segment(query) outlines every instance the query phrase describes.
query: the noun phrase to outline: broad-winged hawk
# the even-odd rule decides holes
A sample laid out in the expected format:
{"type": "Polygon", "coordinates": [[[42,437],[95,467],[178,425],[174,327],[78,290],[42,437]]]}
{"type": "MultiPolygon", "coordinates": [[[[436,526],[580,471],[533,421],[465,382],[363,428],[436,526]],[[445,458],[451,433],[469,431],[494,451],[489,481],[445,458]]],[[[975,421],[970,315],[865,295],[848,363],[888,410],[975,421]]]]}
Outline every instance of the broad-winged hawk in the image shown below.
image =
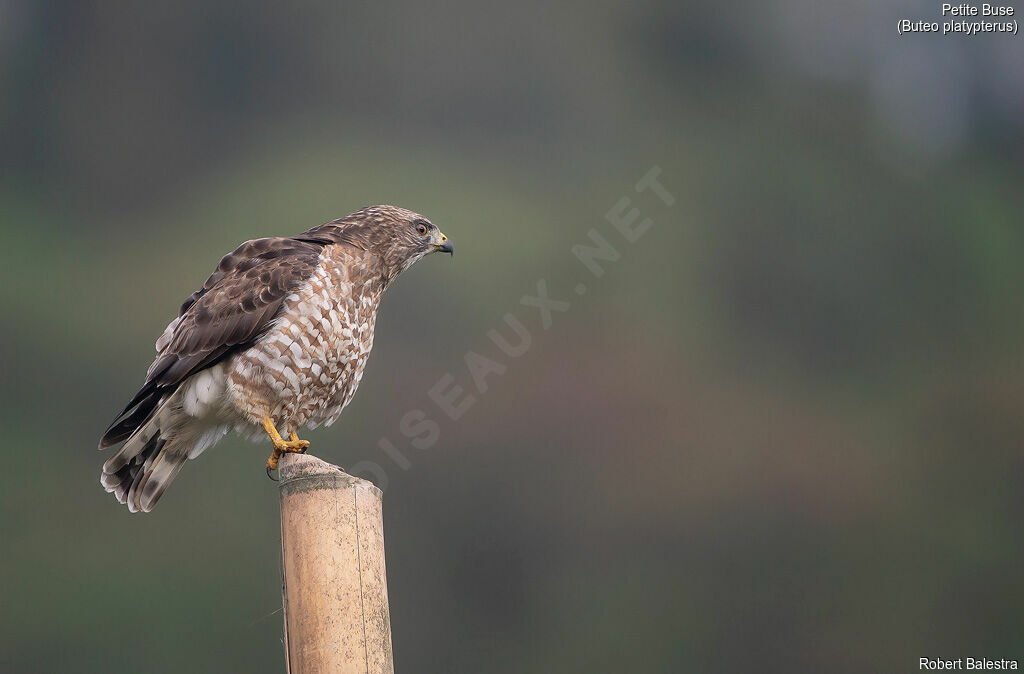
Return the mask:
{"type": "Polygon", "coordinates": [[[392,206],[373,206],[291,237],[262,238],[246,242],[224,258],[202,288],[190,296],[156,342],[157,356],[149,368],[143,386],[109,427],[98,445],[102,448],[124,443],[103,465],[101,484],[132,511],[150,511],[187,460],[196,457],[232,430],[251,439],[269,437],[275,449],[267,462],[267,472],[275,468],[282,452],[303,452],[310,443],[297,437],[298,429],[332,424],[354,396],[372,346],[376,314],[382,293],[400,273],[431,252],[453,252],[452,243],[429,220],[418,214],[392,206]]]}

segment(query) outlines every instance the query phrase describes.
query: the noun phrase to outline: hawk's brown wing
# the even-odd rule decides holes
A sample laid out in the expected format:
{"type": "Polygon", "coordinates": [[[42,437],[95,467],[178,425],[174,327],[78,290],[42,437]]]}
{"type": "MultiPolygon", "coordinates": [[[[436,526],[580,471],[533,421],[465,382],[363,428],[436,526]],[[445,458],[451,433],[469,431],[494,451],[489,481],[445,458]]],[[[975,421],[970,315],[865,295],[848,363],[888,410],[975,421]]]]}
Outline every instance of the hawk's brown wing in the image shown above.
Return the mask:
{"type": "Polygon", "coordinates": [[[146,421],[159,402],[189,376],[213,365],[234,351],[249,346],[268,328],[283,304],[284,299],[313,273],[323,246],[316,242],[276,237],[247,241],[223,259],[201,289],[192,294],[182,306],[179,314],[157,341],[158,355],[148,370],[145,384],[109,427],[100,442],[100,448],[115,444],[127,438],[146,421]]]}

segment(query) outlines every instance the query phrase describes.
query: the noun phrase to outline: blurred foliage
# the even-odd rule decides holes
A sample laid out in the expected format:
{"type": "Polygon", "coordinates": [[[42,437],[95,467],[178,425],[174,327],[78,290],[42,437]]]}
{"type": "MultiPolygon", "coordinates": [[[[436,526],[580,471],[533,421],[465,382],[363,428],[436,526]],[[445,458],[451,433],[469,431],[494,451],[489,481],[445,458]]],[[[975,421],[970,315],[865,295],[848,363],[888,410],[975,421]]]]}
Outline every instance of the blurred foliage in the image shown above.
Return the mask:
{"type": "Polygon", "coordinates": [[[453,3],[444,10],[403,2],[349,8],[336,4],[6,2],[0,5],[0,201],[6,255],[0,273],[5,381],[0,409],[8,431],[9,481],[2,493],[6,607],[0,615],[0,661],[5,671],[281,671],[277,489],[263,477],[264,448],[229,439],[187,468],[152,515],[132,517],[99,487],[95,440],[138,385],[163,325],[226,251],[247,238],[297,232],[370,203],[395,203],[430,215],[458,244],[455,260],[429,258],[400,279],[383,305],[374,353],[360,392],[337,426],[311,435],[315,453],[347,467],[372,460],[385,468],[389,586],[397,667],[414,672],[633,671],[903,671],[923,656],[1022,657],[1024,586],[1019,579],[1024,380],[1022,291],[1024,103],[1020,42],[1001,36],[958,39],[894,34],[897,15],[931,10],[869,2],[852,9],[791,0],[765,3],[453,3]],[[621,244],[604,215],[625,195],[656,224],[597,280],[569,252],[593,228],[621,244]],[[508,365],[459,422],[446,421],[426,393],[445,372],[472,387],[462,356],[471,349],[508,365]],[[503,358],[485,336],[509,311],[529,327],[534,343],[520,359],[503,358]],[[444,422],[440,443],[426,452],[407,445],[397,427],[409,408],[444,422]],[[536,311],[518,303],[541,280],[573,306],[544,331],[536,311]],[[654,164],[677,200],[671,210],[632,186],[654,164]],[[395,441],[412,466],[402,471],[376,445],[381,436],[395,441]]]}

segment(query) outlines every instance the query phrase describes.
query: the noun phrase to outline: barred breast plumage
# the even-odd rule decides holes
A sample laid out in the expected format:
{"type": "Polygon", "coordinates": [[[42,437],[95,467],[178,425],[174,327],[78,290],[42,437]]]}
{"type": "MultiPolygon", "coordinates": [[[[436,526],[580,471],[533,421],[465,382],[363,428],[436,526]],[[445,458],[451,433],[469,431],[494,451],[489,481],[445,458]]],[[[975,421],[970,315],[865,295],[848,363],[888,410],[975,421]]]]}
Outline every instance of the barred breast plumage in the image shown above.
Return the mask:
{"type": "Polygon", "coordinates": [[[332,424],[351,400],[359,384],[372,346],[376,314],[382,289],[381,283],[360,272],[372,263],[367,252],[338,246],[329,246],[322,252],[312,276],[295,291],[288,295],[276,324],[255,345],[233,357],[228,378],[228,396],[245,423],[236,424],[243,433],[252,429],[266,415],[274,419],[282,433],[332,424]]]}

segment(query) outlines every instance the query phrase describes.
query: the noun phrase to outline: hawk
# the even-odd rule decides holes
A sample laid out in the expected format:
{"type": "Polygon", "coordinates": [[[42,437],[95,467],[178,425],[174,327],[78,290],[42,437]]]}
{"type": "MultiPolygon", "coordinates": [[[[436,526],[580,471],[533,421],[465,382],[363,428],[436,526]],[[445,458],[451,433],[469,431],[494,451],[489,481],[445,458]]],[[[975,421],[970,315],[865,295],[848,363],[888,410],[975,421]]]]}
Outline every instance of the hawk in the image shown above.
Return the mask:
{"type": "Polygon", "coordinates": [[[400,273],[431,252],[453,253],[453,245],[439,229],[425,217],[402,208],[384,205],[365,208],[292,237],[272,237],[247,241],[224,257],[203,286],[188,298],[156,342],[157,356],[147,371],[145,383],[105,431],[98,448],[122,445],[103,465],[100,483],[132,512],[150,512],[187,460],[195,458],[232,430],[253,441],[268,436],[274,448],[265,465],[269,476],[283,452],[304,452],[310,443],[298,438],[298,429],[332,425],[355,394],[372,346],[377,309],[383,292],[400,273]]]}

